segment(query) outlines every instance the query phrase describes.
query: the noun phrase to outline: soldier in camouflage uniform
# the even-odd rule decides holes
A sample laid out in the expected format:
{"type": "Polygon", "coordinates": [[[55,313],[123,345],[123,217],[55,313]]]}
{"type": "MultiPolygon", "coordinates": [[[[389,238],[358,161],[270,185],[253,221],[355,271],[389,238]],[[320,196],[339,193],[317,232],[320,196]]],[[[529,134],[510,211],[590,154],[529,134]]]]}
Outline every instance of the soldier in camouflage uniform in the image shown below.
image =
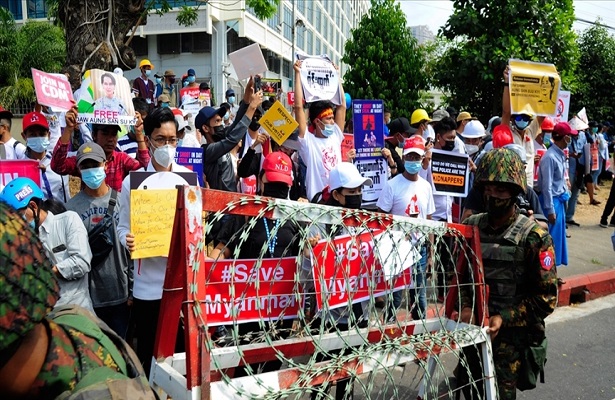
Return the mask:
{"type": "MultiPolygon", "coordinates": [[[[499,396],[501,400],[515,399],[519,379],[525,376],[521,370],[524,351],[530,346],[537,346],[544,338],[544,319],[554,311],[558,291],[554,252],[551,238],[547,231],[537,225],[534,220],[520,213],[515,200],[518,194],[526,189],[525,169],[523,163],[517,154],[511,150],[500,148],[491,151],[485,155],[476,172],[475,184],[483,195],[488,212],[469,217],[463,223],[479,227],[485,281],[489,288],[488,308],[489,314],[489,332],[492,339],[493,353],[499,396]]],[[[461,292],[461,317],[464,322],[471,322],[477,317],[470,288],[466,286],[461,292]]],[[[478,354],[470,351],[465,354],[475,376],[482,376],[482,370],[478,354]]],[[[467,389],[465,397],[470,397],[467,389]]]]}
{"type": "Polygon", "coordinates": [[[3,399],[25,398],[52,399],[60,397],[64,399],[111,398],[111,392],[125,399],[155,399],[136,356],[121,339],[93,315],[86,310],[77,306],[67,306],[48,315],[59,298],[58,284],[50,261],[46,258],[43,246],[35,233],[18,213],[4,203],[0,202],[0,305],[0,391],[3,399]]]}

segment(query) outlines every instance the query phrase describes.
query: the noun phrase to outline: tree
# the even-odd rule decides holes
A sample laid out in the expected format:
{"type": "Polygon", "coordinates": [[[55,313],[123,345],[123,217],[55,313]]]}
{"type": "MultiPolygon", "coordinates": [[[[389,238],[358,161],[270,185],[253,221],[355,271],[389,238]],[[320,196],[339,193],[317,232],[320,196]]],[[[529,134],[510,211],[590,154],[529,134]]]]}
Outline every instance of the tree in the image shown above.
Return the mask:
{"type": "Polygon", "coordinates": [[[35,96],[34,86],[31,76],[31,67],[48,72],[59,72],[66,58],[64,36],[62,29],[41,21],[28,21],[22,26],[18,28],[11,13],[4,8],[0,7],[0,104],[6,108],[11,107],[21,102],[35,102],[35,96]]]}
{"type": "Polygon", "coordinates": [[[423,68],[425,61],[425,50],[419,46],[407,27],[407,22],[399,4],[392,0],[372,0],[370,13],[363,16],[357,28],[351,30],[351,37],[346,43],[342,61],[351,67],[344,75],[344,89],[355,99],[383,99],[386,107],[395,116],[409,116],[420,104],[420,91],[428,88],[428,81],[423,68]]]}
{"type": "Polygon", "coordinates": [[[606,28],[598,22],[584,31],[578,41],[580,57],[576,74],[578,81],[578,90],[571,97],[571,110],[577,111],[585,106],[590,119],[601,121],[611,119],[615,116],[615,108],[613,104],[613,93],[615,93],[615,38],[609,34],[606,28]]]}
{"type": "Polygon", "coordinates": [[[572,26],[574,19],[573,0],[512,0],[504,1],[482,0],[454,0],[454,11],[439,34],[452,41],[451,45],[435,67],[434,81],[437,86],[449,93],[454,105],[459,109],[466,109],[480,118],[484,123],[491,115],[500,115],[502,90],[501,81],[502,73],[510,58],[549,63],[555,64],[561,76],[564,88],[575,91],[576,85],[573,73],[578,59],[578,51],[572,26]]]}
{"type": "MultiPolygon", "coordinates": [[[[96,68],[108,70],[118,67],[127,70],[136,68],[136,58],[130,44],[137,26],[146,24],[148,12],[153,11],[159,14],[163,14],[171,10],[171,0],[46,0],[56,19],[66,32],[66,60],[64,70],[69,73],[72,86],[78,86],[82,75],[86,70],[96,68]]],[[[185,26],[191,25],[197,22],[199,7],[207,5],[208,1],[204,1],[195,6],[190,6],[195,2],[186,0],[180,0],[181,10],[177,18],[179,24],[185,26]]],[[[259,18],[266,19],[276,12],[280,0],[246,0],[246,6],[251,7],[259,18]]]]}

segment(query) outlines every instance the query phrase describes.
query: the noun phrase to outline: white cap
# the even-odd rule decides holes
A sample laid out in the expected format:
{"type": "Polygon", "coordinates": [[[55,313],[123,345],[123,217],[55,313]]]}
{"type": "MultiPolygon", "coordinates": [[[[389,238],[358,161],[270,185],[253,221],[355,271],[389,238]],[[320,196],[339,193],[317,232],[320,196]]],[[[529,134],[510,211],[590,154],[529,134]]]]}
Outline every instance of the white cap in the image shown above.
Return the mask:
{"type": "Polygon", "coordinates": [[[373,183],[370,178],[364,178],[359,172],[354,164],[347,162],[340,162],[329,172],[329,186],[330,190],[342,188],[353,189],[365,185],[371,186],[373,183]]]}
{"type": "Polygon", "coordinates": [[[177,132],[183,130],[181,129],[192,130],[188,123],[185,119],[178,115],[177,116],[176,114],[175,119],[178,124],[177,132]]]}
{"type": "Polygon", "coordinates": [[[486,135],[484,127],[480,121],[476,120],[471,120],[465,127],[463,132],[461,135],[465,138],[469,139],[480,138],[484,137],[486,135]]]}

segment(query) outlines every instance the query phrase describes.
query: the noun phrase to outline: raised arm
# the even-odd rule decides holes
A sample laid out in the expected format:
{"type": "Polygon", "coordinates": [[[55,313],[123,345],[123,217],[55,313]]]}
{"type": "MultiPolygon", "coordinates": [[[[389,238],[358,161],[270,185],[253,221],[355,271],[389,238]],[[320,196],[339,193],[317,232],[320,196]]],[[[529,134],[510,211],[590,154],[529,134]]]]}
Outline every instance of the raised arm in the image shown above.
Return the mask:
{"type": "MultiPolygon", "coordinates": [[[[341,104],[336,107],[335,112],[335,122],[338,126],[343,133],[344,129],[346,120],[346,108],[345,95],[341,80],[341,76],[340,78],[339,88],[340,94],[341,104]]],[[[336,64],[335,68],[338,74],[340,74],[339,68],[336,64]]]]}
{"type": "Polygon", "coordinates": [[[502,100],[502,112],[501,125],[506,126],[510,126],[511,112],[510,96],[509,85],[509,74],[510,70],[508,65],[503,72],[503,76],[504,86],[502,100]]]}
{"type": "Polygon", "coordinates": [[[293,107],[295,112],[295,119],[298,123],[298,134],[300,138],[304,137],[307,126],[307,119],[303,107],[303,92],[301,82],[301,75],[300,71],[302,63],[302,60],[297,60],[294,65],[295,76],[294,81],[294,86],[295,98],[293,107]]]}

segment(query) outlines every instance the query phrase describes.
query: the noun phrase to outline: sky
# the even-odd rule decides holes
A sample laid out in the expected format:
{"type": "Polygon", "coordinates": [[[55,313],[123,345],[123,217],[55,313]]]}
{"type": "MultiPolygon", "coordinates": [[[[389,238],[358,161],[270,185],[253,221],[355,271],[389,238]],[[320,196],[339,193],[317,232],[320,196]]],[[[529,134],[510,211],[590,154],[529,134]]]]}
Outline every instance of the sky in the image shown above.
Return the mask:
{"type": "MultiPolygon", "coordinates": [[[[439,28],[445,24],[453,9],[453,5],[452,1],[446,0],[398,0],[407,18],[409,26],[422,25],[427,25],[435,35],[439,28]]],[[[600,1],[574,0],[575,14],[576,18],[593,21],[600,17],[603,23],[615,28],[615,1],[600,1]]],[[[583,31],[591,25],[577,21],[572,28],[577,31],[583,31]]],[[[611,30],[611,34],[615,34],[615,30],[611,30]]]]}

